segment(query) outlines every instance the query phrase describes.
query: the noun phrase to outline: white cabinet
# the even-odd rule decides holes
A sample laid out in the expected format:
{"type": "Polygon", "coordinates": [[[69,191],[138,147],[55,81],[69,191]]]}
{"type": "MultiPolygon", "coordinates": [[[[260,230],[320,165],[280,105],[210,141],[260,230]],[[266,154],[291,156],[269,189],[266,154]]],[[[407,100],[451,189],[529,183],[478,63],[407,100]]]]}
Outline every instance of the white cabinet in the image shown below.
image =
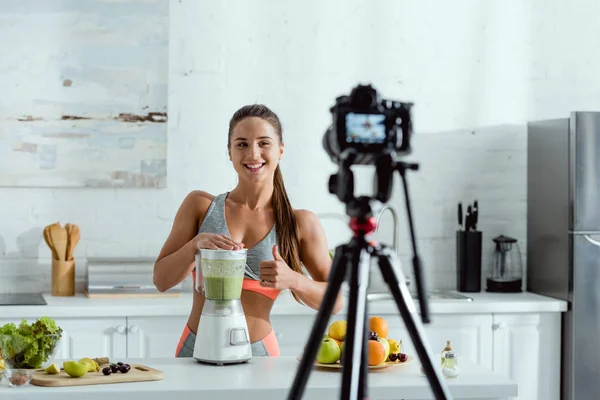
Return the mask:
{"type": "Polygon", "coordinates": [[[59,318],[55,319],[57,325],[63,329],[63,336],[56,357],[62,359],[79,359],[85,357],[108,357],[112,360],[125,358],[127,354],[127,322],[125,317],[117,317],[115,318],[59,318]]]}
{"type": "MultiPolygon", "coordinates": [[[[425,337],[433,354],[440,354],[449,339],[452,343],[453,349],[457,351],[459,358],[464,358],[491,369],[492,365],[492,355],[491,351],[493,339],[491,328],[492,314],[472,315],[446,314],[447,315],[433,314],[429,324],[424,324],[425,337]]],[[[399,315],[379,315],[388,321],[390,337],[403,340],[403,351],[416,357],[417,353],[403,321],[399,315]]]]}
{"type": "Polygon", "coordinates": [[[301,354],[307,341],[315,319],[315,315],[273,315],[271,318],[271,324],[278,340],[281,356],[297,356],[301,354]]]}
{"type": "Polygon", "coordinates": [[[127,335],[127,358],[170,358],[175,357],[176,349],[181,335],[189,317],[180,317],[127,317],[127,324],[128,328],[127,335]]]}
{"type": "Polygon", "coordinates": [[[556,400],[560,398],[560,393],[561,321],[559,313],[546,313],[542,314],[495,314],[493,326],[494,343],[493,350],[493,370],[502,373],[509,377],[518,383],[518,397],[513,399],[526,400],[533,399],[556,400]]]}

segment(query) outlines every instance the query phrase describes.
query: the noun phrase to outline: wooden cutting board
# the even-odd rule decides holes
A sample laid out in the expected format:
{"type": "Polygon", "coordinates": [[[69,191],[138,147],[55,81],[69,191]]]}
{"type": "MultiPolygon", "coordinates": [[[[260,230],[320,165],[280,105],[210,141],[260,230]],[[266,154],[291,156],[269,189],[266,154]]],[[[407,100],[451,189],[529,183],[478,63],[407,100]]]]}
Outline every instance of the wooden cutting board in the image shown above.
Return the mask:
{"type": "Polygon", "coordinates": [[[75,386],[106,384],[150,381],[161,380],[164,376],[163,372],[143,365],[135,364],[131,364],[131,370],[125,374],[118,372],[105,376],[101,371],[97,372],[89,372],[85,375],[79,378],[70,377],[63,369],[59,374],[49,374],[41,370],[36,370],[33,375],[31,382],[32,385],[50,387],[75,386]]]}

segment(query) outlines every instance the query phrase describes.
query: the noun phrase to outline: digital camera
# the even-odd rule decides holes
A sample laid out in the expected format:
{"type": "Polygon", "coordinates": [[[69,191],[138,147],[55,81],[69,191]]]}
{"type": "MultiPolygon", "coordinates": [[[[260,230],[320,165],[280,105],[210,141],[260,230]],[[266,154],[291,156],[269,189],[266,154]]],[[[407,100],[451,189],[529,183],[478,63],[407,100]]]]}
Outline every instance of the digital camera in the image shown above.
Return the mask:
{"type": "Polygon", "coordinates": [[[395,157],[406,155],[411,152],[410,141],[412,132],[411,113],[412,103],[381,99],[377,91],[370,85],[357,85],[351,92],[349,96],[341,96],[336,99],[336,104],[330,109],[333,119],[332,125],[327,129],[323,138],[323,146],[332,160],[337,163],[348,152],[353,153],[353,164],[369,165],[375,163],[377,156],[383,153],[395,153],[395,157]]]}

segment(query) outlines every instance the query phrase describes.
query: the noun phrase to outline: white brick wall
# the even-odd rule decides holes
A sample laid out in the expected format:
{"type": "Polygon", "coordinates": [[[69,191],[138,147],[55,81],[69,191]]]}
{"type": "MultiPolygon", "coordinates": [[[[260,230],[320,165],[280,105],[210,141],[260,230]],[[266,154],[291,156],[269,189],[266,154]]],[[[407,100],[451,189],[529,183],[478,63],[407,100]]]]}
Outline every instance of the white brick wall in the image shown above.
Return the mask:
{"type": "MultiPolygon", "coordinates": [[[[590,50],[598,48],[600,4],[594,0],[578,0],[579,8],[558,0],[511,2],[466,0],[449,2],[430,0],[421,2],[342,0],[333,1],[307,0],[300,2],[171,0],[170,23],[168,186],[165,190],[137,189],[0,189],[0,292],[49,290],[49,251],[41,238],[42,227],[55,221],[79,223],[83,237],[76,252],[78,278],[85,276],[85,257],[100,256],[155,257],[169,231],[176,209],[189,190],[201,189],[216,193],[231,189],[236,179],[225,152],[227,123],[232,112],[244,103],[264,102],[282,117],[287,148],[282,167],[294,206],[320,212],[343,212],[343,207],[327,190],[328,176],[336,170],[321,147],[321,137],[330,120],[329,109],[336,96],[348,92],[358,82],[371,82],[387,97],[415,102],[414,160],[421,162],[421,170],[409,174],[420,248],[430,287],[454,287],[454,239],[456,202],[478,200],[481,208],[480,226],[484,233],[484,252],[489,260],[491,237],[502,233],[518,237],[524,250],[526,203],[526,142],[524,122],[533,119],[563,117],[572,109],[597,109],[600,57],[590,50]]],[[[338,222],[324,221],[332,245],[346,241],[346,229],[338,222]]],[[[406,267],[410,259],[407,225],[401,224],[401,255],[406,267]]],[[[392,203],[404,219],[403,198],[398,178],[392,203]]],[[[385,221],[377,238],[391,242],[389,221],[385,221]]],[[[359,187],[370,188],[370,180],[360,173],[359,187]]],[[[0,87],[13,84],[0,73],[0,87]]],[[[0,25],[0,38],[11,28],[0,25]]],[[[8,65],[0,57],[0,71],[8,65]]]]}

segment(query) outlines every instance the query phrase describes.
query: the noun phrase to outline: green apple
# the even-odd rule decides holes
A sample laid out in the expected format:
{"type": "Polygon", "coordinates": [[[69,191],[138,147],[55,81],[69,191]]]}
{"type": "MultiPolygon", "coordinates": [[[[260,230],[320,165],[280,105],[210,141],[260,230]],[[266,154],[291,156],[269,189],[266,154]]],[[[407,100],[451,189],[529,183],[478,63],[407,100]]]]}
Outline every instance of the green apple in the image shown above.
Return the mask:
{"type": "Polygon", "coordinates": [[[322,339],[322,341],[317,354],[317,362],[324,364],[331,364],[336,363],[340,359],[341,353],[340,346],[334,340],[329,338],[322,339]]]}
{"type": "Polygon", "coordinates": [[[77,378],[81,377],[88,373],[89,369],[89,364],[84,362],[84,363],[79,362],[75,361],[65,361],[63,364],[64,369],[67,374],[72,377],[77,378]]]}
{"type": "Polygon", "coordinates": [[[385,338],[380,338],[382,337],[378,338],[378,341],[383,344],[384,347],[386,352],[385,355],[384,361],[387,361],[390,353],[390,345],[387,339],[385,338]]]}

